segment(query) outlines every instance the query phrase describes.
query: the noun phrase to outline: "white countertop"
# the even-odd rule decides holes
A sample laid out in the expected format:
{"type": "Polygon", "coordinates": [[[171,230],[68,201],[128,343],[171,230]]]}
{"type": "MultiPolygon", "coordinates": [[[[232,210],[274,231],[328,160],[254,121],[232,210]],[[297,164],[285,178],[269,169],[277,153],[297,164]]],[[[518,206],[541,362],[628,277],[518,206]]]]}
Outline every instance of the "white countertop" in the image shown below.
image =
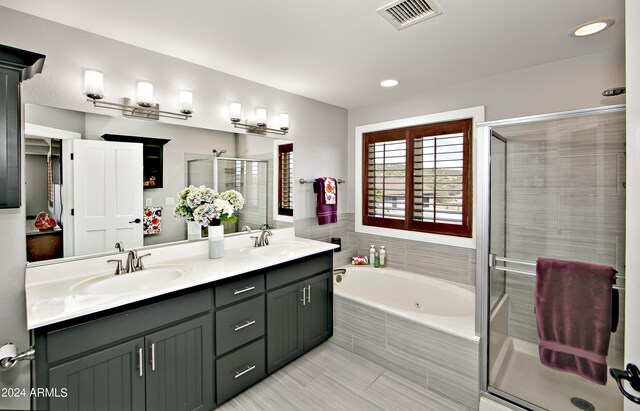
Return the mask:
{"type": "MultiPolygon", "coordinates": [[[[209,283],[333,249],[337,247],[333,244],[295,237],[293,229],[274,230],[268,246],[262,247],[258,255],[254,254],[253,241],[247,234],[225,238],[225,256],[220,259],[208,259],[208,241],[189,242],[148,250],[152,254],[144,259],[146,270],[169,265],[182,267],[184,274],[180,277],[165,283],[140,290],[123,288],[118,294],[92,295],[73,291],[77,284],[97,276],[108,276],[115,272],[115,264],[106,261],[117,258],[126,261],[127,254],[104,256],[35,267],[28,266],[26,270],[26,283],[27,325],[29,330],[150,298],[191,287],[209,283]],[[280,247],[294,242],[295,247],[285,252],[280,247]]],[[[134,277],[138,272],[121,275],[134,277]]]]}

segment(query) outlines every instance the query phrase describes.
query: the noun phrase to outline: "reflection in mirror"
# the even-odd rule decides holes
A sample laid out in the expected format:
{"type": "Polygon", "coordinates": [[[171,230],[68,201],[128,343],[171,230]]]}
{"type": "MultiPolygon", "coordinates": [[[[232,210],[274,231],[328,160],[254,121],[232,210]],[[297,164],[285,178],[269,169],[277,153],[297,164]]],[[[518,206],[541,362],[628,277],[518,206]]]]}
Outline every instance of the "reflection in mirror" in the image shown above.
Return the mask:
{"type": "Polygon", "coordinates": [[[225,224],[225,234],[236,233],[246,224],[253,229],[291,227],[292,217],[279,214],[282,175],[278,148],[289,141],[260,136],[231,133],[152,121],[113,117],[27,104],[25,108],[25,155],[27,256],[29,262],[116,252],[116,243],[122,242],[127,249],[187,240],[186,223],[172,216],[178,193],[187,185],[204,185],[220,191],[234,189],[245,195],[246,205],[238,214],[238,223],[225,224]]]}

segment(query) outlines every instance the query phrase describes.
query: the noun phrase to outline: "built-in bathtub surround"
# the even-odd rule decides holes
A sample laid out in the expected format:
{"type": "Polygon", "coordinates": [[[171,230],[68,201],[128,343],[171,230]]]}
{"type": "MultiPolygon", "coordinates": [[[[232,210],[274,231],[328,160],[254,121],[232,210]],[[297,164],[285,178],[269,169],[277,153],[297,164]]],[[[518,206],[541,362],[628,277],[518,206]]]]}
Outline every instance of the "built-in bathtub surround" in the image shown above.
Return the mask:
{"type": "Polygon", "coordinates": [[[479,339],[475,334],[474,292],[471,287],[387,268],[352,267],[346,266],[346,273],[340,282],[334,282],[334,335],[330,341],[374,363],[423,387],[436,395],[455,402],[460,410],[478,409],[479,339]]]}
{"type": "Polygon", "coordinates": [[[334,266],[340,266],[350,263],[352,257],[358,255],[369,255],[370,244],[375,244],[377,249],[382,245],[386,247],[387,267],[393,268],[465,284],[475,285],[476,253],[474,249],[450,246],[355,232],[355,214],[351,213],[339,214],[337,224],[318,226],[316,218],[296,219],[294,225],[296,236],[321,241],[329,242],[331,237],[342,237],[342,251],[334,254],[334,266]]]}

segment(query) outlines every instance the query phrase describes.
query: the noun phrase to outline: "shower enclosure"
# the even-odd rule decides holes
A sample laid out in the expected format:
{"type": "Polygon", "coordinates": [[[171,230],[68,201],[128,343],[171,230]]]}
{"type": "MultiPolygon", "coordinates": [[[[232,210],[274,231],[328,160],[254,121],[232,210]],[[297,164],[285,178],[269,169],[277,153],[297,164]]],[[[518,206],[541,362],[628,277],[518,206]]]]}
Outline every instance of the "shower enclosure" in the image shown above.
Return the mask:
{"type": "Polygon", "coordinates": [[[486,141],[483,147],[489,153],[485,176],[485,234],[478,256],[483,284],[482,307],[483,363],[482,388],[496,398],[535,410],[622,410],[622,397],[611,377],[604,387],[588,381],[576,375],[547,368],[540,363],[534,309],[535,263],[538,256],[598,263],[614,267],[618,272],[617,286],[620,299],[619,326],[612,335],[607,359],[608,367],[622,368],[624,345],[625,200],[625,113],[623,105],[602,108],[488,123],[483,131],[486,141]]]}
{"type": "Polygon", "coordinates": [[[208,157],[187,161],[187,184],[197,186],[203,185],[210,187],[219,192],[229,190],[235,190],[241,193],[245,199],[245,206],[237,213],[238,221],[233,224],[224,222],[225,233],[231,233],[238,232],[244,226],[248,226],[252,229],[259,229],[268,224],[269,208],[271,202],[270,191],[270,182],[268,170],[268,161],[264,160],[242,159],[218,157],[208,157]]]}

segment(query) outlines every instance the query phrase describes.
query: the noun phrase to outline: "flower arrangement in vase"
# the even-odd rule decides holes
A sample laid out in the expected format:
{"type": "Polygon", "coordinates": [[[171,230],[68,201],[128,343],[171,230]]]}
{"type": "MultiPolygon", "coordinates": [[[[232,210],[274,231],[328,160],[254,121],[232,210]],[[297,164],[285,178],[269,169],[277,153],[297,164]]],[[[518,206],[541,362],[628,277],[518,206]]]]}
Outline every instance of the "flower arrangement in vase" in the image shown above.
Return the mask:
{"type": "Polygon", "coordinates": [[[200,228],[209,226],[210,254],[211,258],[219,258],[223,256],[223,246],[222,242],[224,233],[223,228],[220,224],[223,221],[234,223],[238,220],[235,212],[243,208],[245,200],[241,193],[235,190],[230,190],[219,193],[212,189],[205,186],[196,187],[191,185],[178,193],[178,203],[174,209],[174,215],[176,218],[186,220],[190,226],[189,233],[189,239],[200,238],[200,228]],[[194,229],[190,227],[197,227],[197,235],[192,235],[194,229]],[[213,246],[217,249],[212,252],[212,242],[217,241],[213,246]]]}

